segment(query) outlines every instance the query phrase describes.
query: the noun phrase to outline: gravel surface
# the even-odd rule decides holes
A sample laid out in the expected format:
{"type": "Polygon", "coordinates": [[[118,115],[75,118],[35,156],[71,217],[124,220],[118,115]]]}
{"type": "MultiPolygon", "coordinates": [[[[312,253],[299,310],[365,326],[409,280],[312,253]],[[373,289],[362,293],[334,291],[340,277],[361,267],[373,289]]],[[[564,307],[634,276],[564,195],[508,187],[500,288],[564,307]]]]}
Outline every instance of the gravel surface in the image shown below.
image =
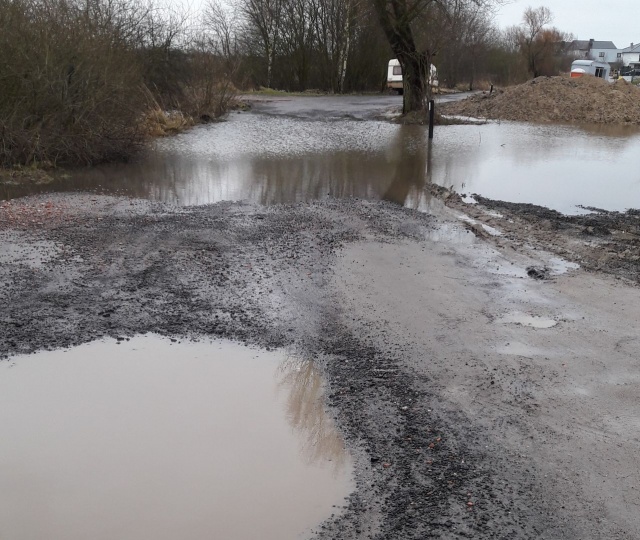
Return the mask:
{"type": "Polygon", "coordinates": [[[433,185],[432,190],[435,196],[442,198],[447,206],[458,210],[501,232],[501,238],[493,237],[479,226],[471,227],[475,235],[501,245],[508,243],[510,249],[529,249],[533,246],[537,249],[546,250],[578,264],[585,270],[603,272],[636,284],[640,283],[640,210],[630,209],[625,212],[608,211],[596,208],[584,208],[585,215],[568,215],[537,205],[494,200],[475,194],[473,198],[478,204],[466,204],[457,194],[433,185]]]}

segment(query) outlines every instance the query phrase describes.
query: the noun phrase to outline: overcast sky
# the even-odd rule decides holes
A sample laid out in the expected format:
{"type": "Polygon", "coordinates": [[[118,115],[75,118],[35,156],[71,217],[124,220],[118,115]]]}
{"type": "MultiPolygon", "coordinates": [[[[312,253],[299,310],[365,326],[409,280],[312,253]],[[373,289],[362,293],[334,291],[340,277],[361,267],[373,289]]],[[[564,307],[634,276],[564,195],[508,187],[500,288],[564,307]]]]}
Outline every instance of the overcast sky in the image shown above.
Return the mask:
{"type": "MultiPolygon", "coordinates": [[[[552,25],[563,31],[571,33],[578,39],[588,40],[592,38],[601,41],[613,41],[616,46],[621,49],[629,46],[631,42],[636,44],[640,42],[640,27],[637,22],[640,15],[640,0],[504,0],[508,2],[497,10],[495,21],[500,28],[518,24],[522,22],[522,15],[526,8],[530,6],[535,8],[544,5],[550,9],[554,17],[552,25]]],[[[168,5],[175,4],[182,4],[196,10],[201,9],[207,4],[207,0],[164,0],[168,5]]],[[[229,0],[222,0],[224,4],[229,0]]]]}
{"type": "Polygon", "coordinates": [[[530,6],[535,8],[544,5],[550,9],[554,16],[553,25],[562,31],[573,33],[577,39],[611,41],[619,48],[624,48],[629,46],[631,42],[640,43],[640,27],[637,21],[640,14],[640,0],[556,0],[538,3],[527,0],[516,0],[499,8],[496,17],[497,24],[502,28],[520,23],[525,9],[530,6]]]}

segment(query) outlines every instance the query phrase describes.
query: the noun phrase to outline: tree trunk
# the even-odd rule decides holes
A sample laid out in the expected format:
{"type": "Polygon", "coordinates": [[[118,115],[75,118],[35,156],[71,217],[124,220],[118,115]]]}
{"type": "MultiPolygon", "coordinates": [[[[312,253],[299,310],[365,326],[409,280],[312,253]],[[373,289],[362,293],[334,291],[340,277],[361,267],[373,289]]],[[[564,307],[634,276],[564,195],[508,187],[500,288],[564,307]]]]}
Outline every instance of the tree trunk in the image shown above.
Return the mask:
{"type": "Polygon", "coordinates": [[[338,92],[343,94],[347,67],[348,58],[350,49],[351,33],[351,3],[347,1],[345,9],[345,17],[343,29],[344,42],[340,47],[338,65],[339,72],[338,75],[338,92]]]}
{"type": "Polygon", "coordinates": [[[401,0],[374,0],[374,5],[382,28],[393,51],[401,65],[403,76],[403,114],[414,112],[426,112],[428,99],[430,95],[429,74],[430,64],[426,62],[426,55],[418,52],[410,24],[411,18],[407,13],[407,5],[401,0]]]}
{"type": "Polygon", "coordinates": [[[405,55],[396,53],[402,67],[403,81],[403,114],[415,112],[425,111],[428,94],[424,91],[428,86],[428,82],[425,86],[424,75],[424,69],[421,60],[416,53],[405,55]]]}
{"type": "Polygon", "coordinates": [[[271,88],[272,71],[273,61],[272,47],[268,43],[265,47],[266,51],[267,61],[267,72],[266,87],[271,88]]]}

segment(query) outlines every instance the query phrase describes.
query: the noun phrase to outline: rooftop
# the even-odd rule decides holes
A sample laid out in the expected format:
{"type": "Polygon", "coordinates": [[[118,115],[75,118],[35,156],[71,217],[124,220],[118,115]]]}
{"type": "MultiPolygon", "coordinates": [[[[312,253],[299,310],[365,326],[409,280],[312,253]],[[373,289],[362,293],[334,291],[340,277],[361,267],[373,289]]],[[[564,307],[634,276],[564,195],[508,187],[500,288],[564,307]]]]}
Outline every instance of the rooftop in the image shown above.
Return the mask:
{"type": "Polygon", "coordinates": [[[597,49],[617,49],[614,43],[610,41],[584,40],[573,40],[569,45],[571,49],[580,50],[597,49]]]}
{"type": "Polygon", "coordinates": [[[640,52],[640,43],[636,44],[630,44],[632,45],[628,47],[620,50],[621,53],[634,52],[640,52]]]}

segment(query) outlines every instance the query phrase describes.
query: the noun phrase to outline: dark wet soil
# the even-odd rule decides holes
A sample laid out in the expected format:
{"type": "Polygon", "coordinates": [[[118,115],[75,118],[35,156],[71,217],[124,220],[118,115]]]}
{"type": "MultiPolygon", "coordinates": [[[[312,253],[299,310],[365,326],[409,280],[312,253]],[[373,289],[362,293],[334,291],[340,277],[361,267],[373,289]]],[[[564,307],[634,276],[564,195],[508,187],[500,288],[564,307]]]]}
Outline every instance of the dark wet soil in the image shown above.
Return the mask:
{"type": "Polygon", "coordinates": [[[358,314],[342,311],[341,300],[328,285],[338,248],[368,236],[383,242],[403,242],[423,238],[434,218],[390,203],[330,199],[320,203],[265,207],[227,203],[182,209],[118,198],[77,195],[57,195],[16,200],[0,225],[1,284],[0,357],[85,343],[105,335],[121,339],[149,331],[170,336],[218,336],[270,348],[291,346],[323,367],[328,383],[329,403],[355,457],[357,489],[346,502],[344,510],[319,528],[318,538],[422,539],[427,538],[577,538],[569,521],[548,501],[534,471],[523,474],[491,435],[448,403],[437,382],[406,367],[403,347],[381,339],[375,348],[365,337],[358,314]],[[36,261],[29,246],[50,244],[50,256],[36,261]],[[19,246],[22,255],[6,251],[7,246],[19,246]]]}
{"type": "Polygon", "coordinates": [[[586,269],[601,271],[640,283],[640,210],[632,209],[625,212],[612,212],[595,208],[588,208],[590,213],[583,215],[566,215],[547,208],[530,204],[521,204],[493,200],[477,195],[473,195],[480,205],[488,209],[501,213],[506,219],[501,220],[500,227],[508,229],[513,237],[519,236],[524,239],[522,232],[526,231],[527,241],[539,242],[540,247],[554,251],[580,264],[586,269]],[[518,221],[509,225],[509,219],[518,221]]]}

